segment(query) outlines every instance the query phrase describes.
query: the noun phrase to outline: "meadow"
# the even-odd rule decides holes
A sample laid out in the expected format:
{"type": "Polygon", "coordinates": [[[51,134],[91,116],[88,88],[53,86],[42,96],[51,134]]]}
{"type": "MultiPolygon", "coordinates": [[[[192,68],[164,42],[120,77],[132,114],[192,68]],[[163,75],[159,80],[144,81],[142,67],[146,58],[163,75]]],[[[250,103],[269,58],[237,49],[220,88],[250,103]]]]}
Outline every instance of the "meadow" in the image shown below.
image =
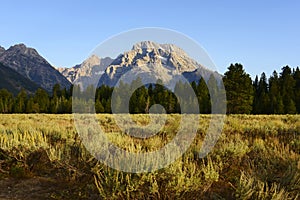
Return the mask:
{"type": "MultiPolygon", "coordinates": [[[[73,115],[29,114],[1,114],[0,119],[0,199],[7,199],[275,199],[300,199],[300,115],[228,115],[225,120],[223,131],[212,152],[203,158],[199,158],[198,154],[209,125],[210,115],[201,115],[196,137],[189,149],[178,159],[168,167],[147,173],[128,173],[115,170],[96,160],[85,148],[75,128],[73,115]]],[[[156,135],[148,139],[138,139],[122,133],[114,120],[113,115],[105,114],[97,115],[99,124],[103,127],[111,142],[128,151],[137,152],[144,152],[153,151],[162,147],[175,136],[180,115],[173,114],[167,115],[167,121],[164,128],[156,135]]],[[[147,115],[138,114],[131,117],[138,123],[146,125],[149,119],[147,115]]]]}

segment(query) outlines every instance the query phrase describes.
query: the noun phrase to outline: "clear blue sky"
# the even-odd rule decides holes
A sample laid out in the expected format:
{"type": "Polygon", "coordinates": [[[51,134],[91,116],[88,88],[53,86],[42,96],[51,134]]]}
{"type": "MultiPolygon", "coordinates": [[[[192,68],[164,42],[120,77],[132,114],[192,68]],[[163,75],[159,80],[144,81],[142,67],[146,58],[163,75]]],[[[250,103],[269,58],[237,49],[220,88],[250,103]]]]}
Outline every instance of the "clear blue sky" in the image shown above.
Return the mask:
{"type": "Polygon", "coordinates": [[[269,76],[275,68],[278,72],[281,67],[288,64],[292,67],[300,66],[300,1],[293,1],[259,0],[247,1],[240,0],[234,1],[229,0],[223,1],[203,1],[199,0],[169,1],[158,0],[140,1],[104,1],[96,0],[50,1],[34,0],[21,1],[12,0],[10,1],[1,1],[0,6],[0,45],[6,48],[17,43],[24,43],[28,46],[36,48],[49,62],[55,66],[69,67],[82,62],[99,43],[111,36],[130,29],[145,27],[160,27],[172,29],[184,33],[197,41],[208,53],[221,73],[225,72],[230,63],[239,62],[243,64],[247,72],[253,76],[264,71],[269,76]]]}

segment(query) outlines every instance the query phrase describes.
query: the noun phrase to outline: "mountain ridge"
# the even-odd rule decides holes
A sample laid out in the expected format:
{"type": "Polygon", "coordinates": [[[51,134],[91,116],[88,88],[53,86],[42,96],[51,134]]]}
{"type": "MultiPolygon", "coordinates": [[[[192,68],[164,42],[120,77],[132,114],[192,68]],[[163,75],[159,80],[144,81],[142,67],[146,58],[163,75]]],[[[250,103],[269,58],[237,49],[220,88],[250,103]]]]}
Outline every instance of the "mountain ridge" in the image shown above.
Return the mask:
{"type": "Polygon", "coordinates": [[[52,66],[48,62],[47,60],[40,55],[34,48],[28,48],[25,44],[17,44],[10,47],[6,50],[3,47],[0,54],[0,62],[4,65],[18,72],[19,74],[35,83],[49,92],[51,92],[54,85],[59,83],[63,87],[70,88],[71,84],[67,79],[52,66]]]}
{"type": "Polygon", "coordinates": [[[104,73],[101,77],[98,86],[105,85],[114,86],[122,76],[128,72],[132,75],[127,78],[132,80],[140,76],[144,76],[145,79],[150,79],[146,76],[151,76],[152,81],[160,79],[167,83],[172,81],[176,76],[183,75],[187,78],[189,82],[195,81],[198,82],[201,77],[208,81],[210,75],[216,73],[200,64],[188,56],[186,52],[182,49],[173,44],[160,44],[150,41],[141,41],[141,42],[134,44],[131,50],[119,55],[106,69],[104,73]]]}
{"type": "Polygon", "coordinates": [[[74,84],[84,85],[88,85],[98,80],[99,76],[103,74],[106,67],[114,60],[110,57],[100,58],[96,55],[92,55],[81,63],[70,68],[57,68],[58,71],[67,78],[70,82],[74,84]]]}
{"type": "Polygon", "coordinates": [[[176,77],[183,75],[189,82],[198,81],[203,77],[206,81],[211,74],[219,74],[206,68],[188,56],[184,50],[173,44],[161,44],[150,41],[142,41],[132,45],[131,49],[120,54],[117,58],[113,59],[109,57],[101,58],[96,55],[92,55],[81,63],[70,68],[55,68],[49,64],[47,60],[42,57],[34,48],[30,48],[23,44],[17,44],[10,47],[6,50],[0,46],[0,60],[5,66],[9,67],[36,84],[50,92],[56,83],[68,88],[72,84],[77,84],[86,86],[90,85],[99,86],[103,85],[114,86],[122,75],[130,71],[131,77],[127,78],[131,80],[135,79],[139,76],[143,76],[147,79],[149,75],[156,80],[160,79],[166,82],[171,82],[176,77]]]}

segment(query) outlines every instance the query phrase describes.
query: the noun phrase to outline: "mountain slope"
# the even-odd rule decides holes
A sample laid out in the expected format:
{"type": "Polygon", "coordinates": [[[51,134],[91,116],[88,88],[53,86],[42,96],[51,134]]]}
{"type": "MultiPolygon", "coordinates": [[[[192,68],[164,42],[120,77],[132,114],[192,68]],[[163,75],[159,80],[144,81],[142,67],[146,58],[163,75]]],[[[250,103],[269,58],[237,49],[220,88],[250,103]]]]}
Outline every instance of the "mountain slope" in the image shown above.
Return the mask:
{"type": "Polygon", "coordinates": [[[32,48],[28,48],[23,44],[19,44],[11,47],[7,50],[1,53],[0,54],[0,62],[16,71],[21,75],[37,84],[39,86],[45,89],[49,92],[52,91],[53,86],[58,83],[63,87],[70,87],[71,83],[54,68],[41,56],[40,56],[36,50],[32,48]]]}
{"type": "Polygon", "coordinates": [[[38,85],[35,84],[35,83],[28,79],[24,77],[14,70],[8,67],[7,67],[0,63],[0,78],[1,76],[0,83],[0,89],[6,88],[4,89],[6,89],[15,95],[23,88],[24,89],[28,92],[26,93],[33,93],[38,89],[38,85]]]}
{"type": "Polygon", "coordinates": [[[5,49],[4,48],[0,46],[0,55],[4,53],[5,51],[5,49]]]}
{"type": "Polygon", "coordinates": [[[160,44],[149,41],[144,41],[134,45],[131,50],[120,55],[107,67],[99,82],[99,86],[104,85],[114,86],[121,77],[126,73],[126,79],[122,81],[137,79],[138,76],[147,79],[150,75],[152,80],[160,79],[167,83],[171,83],[180,75],[184,75],[190,82],[195,81],[199,81],[202,76],[206,80],[208,80],[210,75],[214,72],[204,67],[188,56],[185,51],[173,44],[160,44]]]}
{"type": "Polygon", "coordinates": [[[108,57],[104,58],[100,58],[95,55],[93,55],[90,57],[82,63],[73,67],[69,68],[57,68],[58,71],[63,75],[72,83],[83,85],[88,85],[92,84],[100,78],[100,77],[104,72],[107,66],[109,66],[113,60],[114,59],[112,59],[108,57]]]}

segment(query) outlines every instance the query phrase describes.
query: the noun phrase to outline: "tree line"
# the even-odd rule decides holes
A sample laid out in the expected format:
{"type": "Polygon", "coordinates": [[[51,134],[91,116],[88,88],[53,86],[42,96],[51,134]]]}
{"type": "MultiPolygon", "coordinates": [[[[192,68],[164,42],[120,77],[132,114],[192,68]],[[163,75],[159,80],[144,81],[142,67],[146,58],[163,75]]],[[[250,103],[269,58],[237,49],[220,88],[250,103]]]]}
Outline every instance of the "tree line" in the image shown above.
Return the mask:
{"type": "Polygon", "coordinates": [[[266,114],[293,114],[300,113],[300,72],[299,67],[295,68],[291,68],[288,66],[282,67],[280,74],[275,70],[267,80],[266,74],[262,73],[260,77],[256,76],[254,81],[251,80],[250,75],[245,72],[242,65],[237,63],[238,64],[231,64],[224,76],[223,81],[225,86],[227,99],[227,113],[266,114]]]}
{"type": "MultiPolygon", "coordinates": [[[[114,102],[115,110],[122,112],[124,107],[129,106],[129,113],[148,113],[152,105],[159,104],[165,108],[166,113],[180,113],[193,105],[199,104],[200,113],[211,114],[211,108],[213,104],[218,105],[218,102],[213,102],[211,97],[215,90],[208,90],[209,86],[215,89],[221,88],[220,84],[212,74],[206,82],[202,77],[198,82],[193,82],[189,85],[185,83],[180,82],[176,84],[173,92],[164,87],[160,80],[155,84],[140,87],[132,93],[129,101],[129,105],[123,105],[122,98],[130,93],[131,89],[138,85],[142,85],[139,77],[130,84],[120,82],[121,86],[115,88],[104,85],[98,88],[88,87],[82,92],[78,86],[72,86],[70,89],[62,88],[57,83],[53,88],[51,94],[40,88],[33,94],[27,94],[25,90],[22,90],[15,96],[6,89],[0,89],[0,113],[51,113],[55,114],[62,113],[72,113],[72,98],[73,90],[80,91],[75,105],[79,105],[86,110],[90,109],[91,112],[94,108],[97,113],[112,113],[111,105],[113,90],[118,90],[116,98],[114,102]],[[195,93],[196,99],[186,97],[185,93],[191,85],[195,93]],[[183,100],[184,104],[180,103],[180,98],[188,98],[183,100]],[[179,99],[174,93],[179,94],[179,99]],[[87,109],[91,104],[93,107],[87,109]],[[87,98],[92,96],[94,98],[87,98]]],[[[227,114],[293,114],[300,113],[300,71],[298,67],[293,69],[288,66],[283,67],[280,73],[274,72],[268,79],[264,73],[252,80],[249,74],[247,74],[241,64],[237,63],[229,66],[223,77],[223,81],[226,92],[227,114]]]]}

